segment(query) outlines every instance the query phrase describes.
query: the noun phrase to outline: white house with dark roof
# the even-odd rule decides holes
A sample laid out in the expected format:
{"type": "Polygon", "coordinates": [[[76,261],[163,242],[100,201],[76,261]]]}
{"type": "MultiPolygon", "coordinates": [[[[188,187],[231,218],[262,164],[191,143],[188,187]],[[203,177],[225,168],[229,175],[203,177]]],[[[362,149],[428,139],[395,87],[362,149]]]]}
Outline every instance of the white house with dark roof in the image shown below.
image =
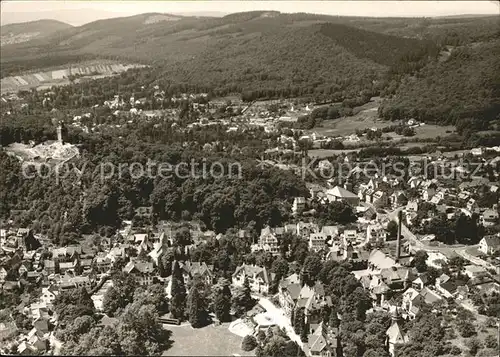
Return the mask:
{"type": "Polygon", "coordinates": [[[153,277],[152,273],[154,269],[153,263],[149,262],[139,261],[129,261],[122,271],[128,274],[133,274],[137,278],[140,285],[149,285],[153,283],[153,277]]]}
{"type": "Polygon", "coordinates": [[[299,221],[296,226],[296,235],[307,239],[308,238],[310,234],[314,233],[319,232],[319,227],[316,223],[299,221]]]}
{"type": "Polygon", "coordinates": [[[261,232],[258,243],[258,246],[260,250],[268,251],[274,255],[279,255],[279,243],[278,238],[275,232],[271,227],[267,226],[261,230],[261,232]]]}
{"type": "Polygon", "coordinates": [[[251,290],[257,293],[266,293],[269,291],[269,287],[273,279],[273,274],[268,271],[265,267],[261,267],[253,265],[241,264],[232,275],[232,284],[236,287],[243,287],[244,282],[246,277],[248,279],[251,290]]]}
{"type": "Polygon", "coordinates": [[[387,233],[383,226],[379,223],[375,223],[377,224],[371,224],[367,226],[366,237],[366,242],[373,243],[381,242],[385,242],[387,235],[387,233]]]}
{"type": "Polygon", "coordinates": [[[181,268],[183,273],[184,280],[186,285],[196,276],[198,276],[209,286],[214,283],[215,277],[213,270],[213,265],[208,265],[204,262],[193,262],[187,261],[186,263],[182,264],[181,268]]]}
{"type": "Polygon", "coordinates": [[[292,213],[295,214],[299,214],[303,212],[305,210],[306,206],[306,199],[303,197],[295,197],[293,202],[292,209],[292,213]]]}
{"type": "Polygon", "coordinates": [[[40,299],[41,303],[48,307],[52,306],[53,303],[56,298],[59,294],[59,290],[53,285],[51,285],[47,287],[42,287],[42,293],[40,297],[40,299]]]}
{"type": "Polygon", "coordinates": [[[483,213],[482,212],[481,219],[483,226],[493,226],[499,223],[499,215],[498,210],[494,209],[487,209],[483,213]]]}
{"type": "Polygon", "coordinates": [[[310,251],[314,251],[316,252],[320,251],[325,248],[326,248],[326,244],[327,236],[323,233],[312,233],[309,237],[309,243],[308,241],[309,249],[310,251]]]}
{"type": "Polygon", "coordinates": [[[479,243],[479,251],[480,251],[485,254],[493,254],[499,250],[500,250],[500,237],[491,235],[483,237],[479,243]]]}
{"type": "Polygon", "coordinates": [[[412,200],[408,202],[406,206],[406,211],[409,212],[417,212],[418,210],[418,205],[420,203],[416,200],[412,200]]]}
{"type": "Polygon", "coordinates": [[[292,311],[294,310],[298,300],[302,287],[300,282],[300,278],[298,274],[293,274],[288,277],[280,281],[279,285],[278,298],[280,305],[283,309],[287,317],[291,319],[292,311]]]}

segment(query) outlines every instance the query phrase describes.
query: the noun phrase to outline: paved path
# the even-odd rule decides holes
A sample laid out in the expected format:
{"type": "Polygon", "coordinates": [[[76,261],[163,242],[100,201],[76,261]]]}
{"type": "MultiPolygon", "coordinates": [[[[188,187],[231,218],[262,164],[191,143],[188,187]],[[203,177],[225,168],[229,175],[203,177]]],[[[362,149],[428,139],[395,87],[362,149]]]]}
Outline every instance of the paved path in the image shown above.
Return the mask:
{"type": "Polygon", "coordinates": [[[290,321],[282,309],[275,306],[269,299],[262,297],[254,297],[259,299],[259,303],[273,318],[280,328],[284,328],[286,332],[288,337],[299,345],[303,351],[307,354],[305,347],[300,338],[294,331],[290,321]]]}

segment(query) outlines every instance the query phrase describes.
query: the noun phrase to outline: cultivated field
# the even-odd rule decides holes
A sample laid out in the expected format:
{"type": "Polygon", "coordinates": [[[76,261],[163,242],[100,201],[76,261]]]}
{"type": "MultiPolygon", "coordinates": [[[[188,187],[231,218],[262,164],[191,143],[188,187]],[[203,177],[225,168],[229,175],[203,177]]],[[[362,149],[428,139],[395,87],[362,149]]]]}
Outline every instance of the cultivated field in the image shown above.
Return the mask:
{"type": "Polygon", "coordinates": [[[142,67],[142,65],[132,64],[125,64],[108,60],[101,60],[57,67],[37,72],[32,72],[17,76],[5,77],[0,80],[1,93],[12,92],[16,92],[20,90],[27,90],[33,88],[46,88],[55,85],[62,85],[69,84],[68,76],[81,76],[87,78],[99,78],[105,76],[109,76],[120,73],[132,68],[142,67]]]}
{"type": "Polygon", "coordinates": [[[228,329],[229,324],[223,324],[219,326],[211,325],[197,329],[192,328],[190,325],[174,326],[168,326],[168,329],[172,331],[171,339],[173,342],[173,346],[163,353],[163,356],[233,356],[234,354],[244,356],[253,356],[255,352],[246,352],[241,349],[241,344],[242,338],[230,332],[228,329]]]}

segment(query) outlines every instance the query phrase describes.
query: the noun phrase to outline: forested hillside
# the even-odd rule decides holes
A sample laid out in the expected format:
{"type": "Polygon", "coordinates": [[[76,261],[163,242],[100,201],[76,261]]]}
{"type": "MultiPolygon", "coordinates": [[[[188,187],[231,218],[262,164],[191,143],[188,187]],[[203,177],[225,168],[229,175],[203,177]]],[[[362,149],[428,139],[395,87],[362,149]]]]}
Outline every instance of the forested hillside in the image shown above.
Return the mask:
{"type": "Polygon", "coordinates": [[[487,129],[489,121],[497,119],[500,112],[500,40],[496,39],[488,42],[472,44],[451,49],[449,57],[431,61],[424,67],[412,76],[405,76],[395,93],[379,108],[379,112],[382,117],[393,120],[412,117],[422,121],[446,124],[456,124],[458,121],[471,118],[483,122],[477,129],[487,129]]]}
{"type": "Polygon", "coordinates": [[[471,116],[495,117],[498,111],[494,105],[498,98],[493,87],[497,64],[494,57],[498,52],[498,22],[496,17],[427,19],[423,18],[376,18],[342,17],[308,14],[283,14],[271,11],[255,11],[233,14],[220,18],[197,18],[154,13],[99,21],[58,32],[53,36],[3,47],[1,76],[11,75],[30,69],[63,64],[91,58],[109,58],[151,64],[151,68],[124,74],[119,78],[107,81],[106,85],[134,91],[138,85],[156,83],[168,89],[210,92],[216,95],[240,93],[245,101],[258,98],[302,96],[333,101],[352,99],[360,102],[371,96],[380,94],[389,98],[380,110],[382,116],[389,119],[398,119],[412,116],[425,121],[453,123],[459,118],[471,116]]]}
{"type": "Polygon", "coordinates": [[[219,91],[247,92],[247,99],[266,96],[292,96],[312,94],[319,95],[328,95],[340,100],[343,96],[342,91],[358,93],[362,90],[375,91],[375,82],[383,77],[389,67],[410,50],[427,45],[424,41],[394,37],[336,24],[319,24],[306,27],[294,27],[282,29],[266,35],[261,34],[245,41],[237,38],[220,42],[194,59],[181,64],[168,67],[162,77],[206,87],[213,87],[219,91]]]}
{"type": "Polygon", "coordinates": [[[72,26],[66,23],[54,20],[40,20],[24,23],[18,23],[5,25],[1,26],[1,33],[2,45],[10,39],[11,43],[15,43],[16,38],[19,41],[24,42],[34,38],[37,38],[47,36],[56,32],[66,30],[72,28],[72,26]],[[24,38],[20,37],[24,36],[24,38]]]}
{"type": "MultiPolygon", "coordinates": [[[[276,12],[255,11],[228,15],[222,18],[201,17],[185,17],[174,15],[152,13],[120,18],[96,21],[79,27],[74,27],[45,38],[7,46],[2,50],[2,76],[12,73],[10,64],[29,61],[31,67],[36,68],[35,59],[39,59],[43,67],[45,58],[49,55],[53,58],[64,57],[71,61],[71,55],[94,55],[108,57],[116,57],[149,63],[168,64],[192,58],[222,41],[234,39],[244,41],[269,34],[275,34],[286,28],[304,28],[321,23],[332,23],[400,37],[420,39],[431,39],[444,44],[454,44],[467,42],[479,38],[487,38],[498,31],[497,19],[493,17],[466,19],[381,18],[344,17],[310,14],[283,14],[276,12]]],[[[370,45],[372,41],[365,41],[363,49],[370,45]]]]}

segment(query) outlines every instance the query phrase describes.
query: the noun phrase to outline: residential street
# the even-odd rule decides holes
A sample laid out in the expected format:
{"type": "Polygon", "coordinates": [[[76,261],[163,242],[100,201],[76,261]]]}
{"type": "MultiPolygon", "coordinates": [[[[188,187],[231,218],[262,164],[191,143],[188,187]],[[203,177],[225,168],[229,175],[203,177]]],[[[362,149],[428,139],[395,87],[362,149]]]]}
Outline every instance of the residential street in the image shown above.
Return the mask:
{"type": "Polygon", "coordinates": [[[290,321],[285,315],[281,308],[276,307],[268,298],[253,296],[258,299],[259,299],[259,303],[275,320],[280,328],[284,328],[287,334],[290,339],[298,344],[307,355],[307,348],[302,342],[299,337],[294,331],[290,321]]]}

